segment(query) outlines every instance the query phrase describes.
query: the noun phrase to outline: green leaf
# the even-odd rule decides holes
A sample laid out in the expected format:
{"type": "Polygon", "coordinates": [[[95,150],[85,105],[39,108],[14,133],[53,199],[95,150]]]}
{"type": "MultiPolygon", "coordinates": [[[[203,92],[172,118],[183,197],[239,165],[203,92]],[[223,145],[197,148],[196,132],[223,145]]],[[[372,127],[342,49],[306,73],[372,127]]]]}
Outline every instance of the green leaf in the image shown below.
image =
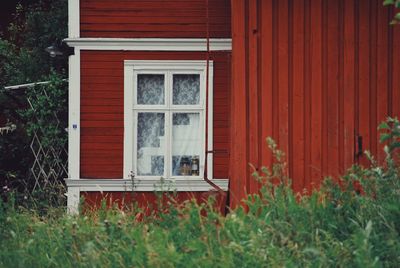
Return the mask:
{"type": "Polygon", "coordinates": [[[390,145],[390,150],[392,151],[397,148],[400,148],[400,142],[395,142],[391,144],[390,145]]]}
{"type": "Polygon", "coordinates": [[[386,123],[388,122],[382,122],[378,127],[378,129],[390,129],[390,126],[386,123]]]}
{"type": "Polygon", "coordinates": [[[382,143],[388,140],[392,137],[392,135],[388,133],[382,133],[380,137],[380,142],[382,143]]]}
{"type": "Polygon", "coordinates": [[[383,3],[384,6],[389,5],[393,5],[395,2],[395,0],[385,0],[383,3]]]}

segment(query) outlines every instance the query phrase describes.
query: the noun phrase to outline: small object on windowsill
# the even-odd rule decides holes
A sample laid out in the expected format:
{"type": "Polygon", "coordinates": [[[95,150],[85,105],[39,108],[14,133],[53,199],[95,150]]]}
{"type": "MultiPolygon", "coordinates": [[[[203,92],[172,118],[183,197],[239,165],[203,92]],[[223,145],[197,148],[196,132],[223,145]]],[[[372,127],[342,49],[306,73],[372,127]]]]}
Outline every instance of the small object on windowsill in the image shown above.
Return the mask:
{"type": "Polygon", "coordinates": [[[181,173],[180,175],[186,176],[191,174],[191,169],[190,162],[188,157],[182,157],[180,163],[180,173],[181,173]]]}
{"type": "Polygon", "coordinates": [[[198,156],[193,156],[191,166],[191,175],[194,176],[199,176],[199,160],[198,156]]]}

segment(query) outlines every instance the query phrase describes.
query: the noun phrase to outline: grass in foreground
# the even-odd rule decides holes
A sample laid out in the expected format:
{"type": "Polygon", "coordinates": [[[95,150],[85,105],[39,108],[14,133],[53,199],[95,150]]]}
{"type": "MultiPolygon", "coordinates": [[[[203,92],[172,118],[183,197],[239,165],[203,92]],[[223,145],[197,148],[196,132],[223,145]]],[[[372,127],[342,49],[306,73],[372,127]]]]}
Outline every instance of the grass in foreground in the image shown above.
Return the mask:
{"type": "Polygon", "coordinates": [[[264,168],[262,174],[254,173],[255,178],[263,184],[260,194],[248,196],[246,201],[247,212],[241,208],[234,210],[225,217],[213,209],[212,203],[200,205],[192,201],[177,206],[172,195],[169,204],[159,209],[170,211],[138,220],[139,210],[124,211],[116,209],[102,209],[79,216],[69,216],[59,209],[52,210],[43,217],[34,212],[18,208],[9,203],[0,205],[0,267],[7,267],[274,267],[278,266],[347,267],[398,267],[400,260],[400,187],[399,168],[394,159],[399,137],[394,131],[400,131],[398,121],[394,120],[383,126],[388,131],[382,139],[390,143],[385,148],[387,158],[383,166],[376,165],[373,160],[369,168],[354,167],[338,183],[327,179],[321,189],[301,198],[292,193],[289,179],[285,177],[283,155],[271,141],[270,146],[276,158],[276,162],[271,169],[264,168]],[[362,185],[363,193],[359,194],[357,183],[362,185]]]}

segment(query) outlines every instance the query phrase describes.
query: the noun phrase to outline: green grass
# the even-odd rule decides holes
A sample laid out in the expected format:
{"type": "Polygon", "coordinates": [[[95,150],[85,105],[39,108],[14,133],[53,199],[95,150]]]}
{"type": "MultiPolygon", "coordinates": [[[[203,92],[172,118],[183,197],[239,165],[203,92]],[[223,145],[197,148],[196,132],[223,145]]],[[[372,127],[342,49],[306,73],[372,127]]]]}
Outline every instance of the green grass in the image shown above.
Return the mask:
{"type": "Polygon", "coordinates": [[[0,267],[140,267],[144,266],[163,267],[198,267],[307,266],[323,267],[330,266],[364,267],[397,266],[400,262],[400,222],[399,189],[397,181],[395,187],[386,193],[377,191],[375,196],[361,195],[350,189],[341,189],[336,184],[326,185],[328,190],[324,189],[298,201],[289,188],[283,184],[271,187],[273,194],[268,191],[268,187],[263,188],[263,194],[250,196],[246,202],[248,206],[248,214],[242,209],[232,211],[226,218],[213,210],[212,206],[200,205],[190,201],[179,207],[172,205],[168,207],[169,213],[149,216],[138,222],[139,211],[124,211],[116,209],[102,209],[74,217],[68,216],[59,209],[48,211],[47,216],[40,216],[34,212],[15,208],[9,204],[2,204],[0,219],[0,267]]]}
{"type": "MultiPolygon", "coordinates": [[[[384,166],[378,166],[373,160],[369,168],[353,167],[338,183],[327,179],[320,189],[301,198],[292,192],[289,179],[285,176],[283,155],[270,140],[270,146],[277,160],[271,169],[264,168],[262,174],[254,173],[254,177],[263,184],[260,194],[248,196],[245,202],[247,209],[235,209],[225,217],[213,209],[212,200],[207,204],[198,204],[192,201],[179,205],[174,201],[173,194],[158,210],[169,212],[145,216],[138,209],[124,210],[103,208],[95,211],[90,211],[80,216],[67,216],[62,209],[50,209],[43,217],[35,211],[19,208],[11,202],[0,204],[0,267],[282,267],[398,267],[400,263],[400,172],[394,156],[398,136],[393,135],[385,140],[390,142],[386,148],[387,158],[384,166]],[[357,192],[356,183],[362,184],[363,194],[357,192]]],[[[393,134],[392,123],[387,127],[393,134]]]]}

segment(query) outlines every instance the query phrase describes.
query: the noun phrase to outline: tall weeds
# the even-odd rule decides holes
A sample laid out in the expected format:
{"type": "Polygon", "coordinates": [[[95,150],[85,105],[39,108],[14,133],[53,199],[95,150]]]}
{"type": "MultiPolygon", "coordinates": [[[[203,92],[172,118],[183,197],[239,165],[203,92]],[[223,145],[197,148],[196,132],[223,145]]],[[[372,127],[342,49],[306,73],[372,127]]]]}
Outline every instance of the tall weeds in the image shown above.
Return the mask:
{"type": "Polygon", "coordinates": [[[268,144],[275,157],[275,164],[252,175],[263,185],[259,194],[249,195],[244,202],[247,209],[239,208],[224,216],[214,209],[212,198],[208,203],[199,204],[192,200],[179,205],[172,196],[159,204],[158,211],[169,212],[139,217],[143,213],[137,208],[123,211],[116,208],[92,211],[80,216],[71,217],[57,210],[45,217],[16,207],[11,204],[0,204],[0,267],[7,267],[176,267],[275,267],[279,266],[346,267],[397,267],[400,262],[400,187],[398,157],[400,131],[398,119],[390,119],[381,125],[382,141],[386,143],[385,149],[386,159],[381,166],[370,156],[371,163],[369,167],[354,166],[338,181],[326,179],[322,186],[308,195],[300,196],[293,192],[286,171],[284,155],[272,140],[268,138],[268,144]]]}

